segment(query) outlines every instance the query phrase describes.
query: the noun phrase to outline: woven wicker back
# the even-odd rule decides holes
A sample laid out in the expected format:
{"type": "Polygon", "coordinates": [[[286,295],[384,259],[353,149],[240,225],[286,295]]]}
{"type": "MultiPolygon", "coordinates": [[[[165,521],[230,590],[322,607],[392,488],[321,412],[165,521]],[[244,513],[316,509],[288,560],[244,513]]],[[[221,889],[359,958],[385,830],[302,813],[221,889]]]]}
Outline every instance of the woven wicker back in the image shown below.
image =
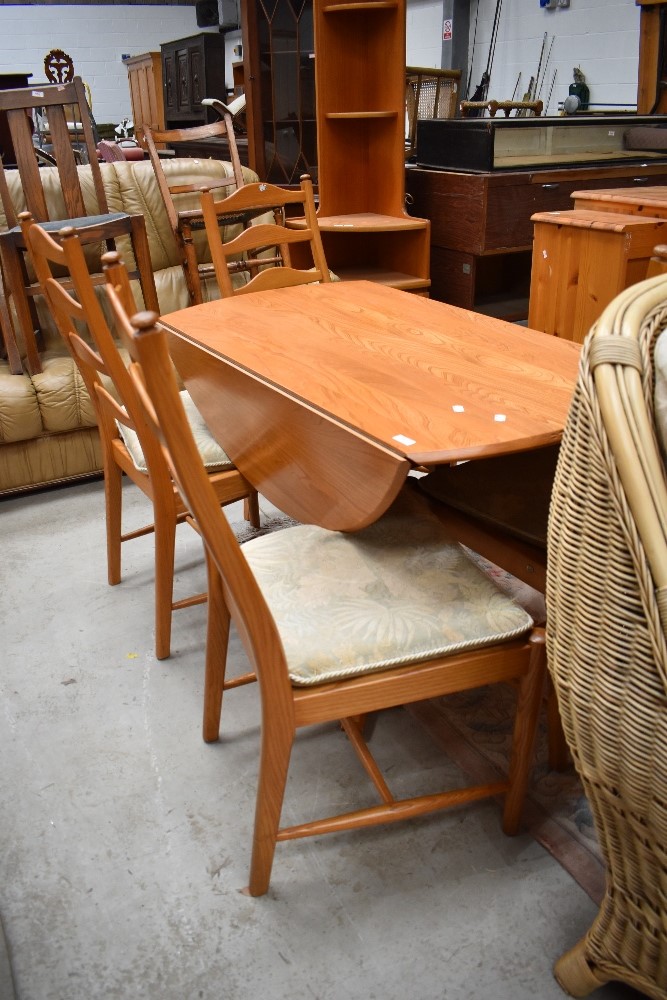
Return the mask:
{"type": "Polygon", "coordinates": [[[662,277],[639,283],[620,295],[605,311],[583,346],[579,379],[562,444],[554,488],[548,536],[547,633],[549,661],[566,735],[594,815],[596,830],[608,868],[608,884],[598,917],[584,939],[556,965],[556,975],[567,990],[580,996],[606,980],[622,980],[654,997],[667,998],[667,648],[663,613],[667,568],[667,487],[653,422],[653,351],[657,338],[667,326],[667,279],[662,277]]]}
{"type": "Polygon", "coordinates": [[[455,118],[458,100],[458,93],[461,71],[416,67],[406,67],[406,106],[407,118],[406,159],[410,158],[416,150],[416,137],[417,123],[418,119],[443,118],[455,118]]]}

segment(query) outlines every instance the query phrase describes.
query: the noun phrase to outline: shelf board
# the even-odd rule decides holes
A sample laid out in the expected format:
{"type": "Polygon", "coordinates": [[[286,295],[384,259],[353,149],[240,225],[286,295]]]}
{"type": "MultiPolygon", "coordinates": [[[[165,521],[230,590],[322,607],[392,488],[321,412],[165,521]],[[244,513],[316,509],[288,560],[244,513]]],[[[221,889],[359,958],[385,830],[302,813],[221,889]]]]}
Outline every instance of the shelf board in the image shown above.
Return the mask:
{"type": "Polygon", "coordinates": [[[341,281],[367,280],[408,291],[413,290],[427,290],[431,285],[430,279],[392,270],[369,266],[364,268],[345,267],[331,268],[341,281]]]}
{"type": "MultiPolygon", "coordinates": [[[[318,216],[318,224],[321,231],[328,232],[348,231],[353,232],[383,232],[417,230],[424,230],[428,224],[427,220],[406,216],[402,217],[376,214],[372,213],[359,213],[329,216],[318,216]]],[[[296,220],[290,220],[290,225],[294,225],[296,220]]]]}
{"type": "Polygon", "coordinates": [[[387,111],[366,111],[344,112],[327,112],[324,117],[328,120],[344,119],[342,120],[357,119],[386,119],[397,118],[398,111],[385,110],[387,111]]]}
{"type": "Polygon", "coordinates": [[[392,9],[398,6],[397,0],[363,0],[363,2],[352,2],[327,4],[323,9],[325,14],[363,10],[384,9],[392,9]]]}

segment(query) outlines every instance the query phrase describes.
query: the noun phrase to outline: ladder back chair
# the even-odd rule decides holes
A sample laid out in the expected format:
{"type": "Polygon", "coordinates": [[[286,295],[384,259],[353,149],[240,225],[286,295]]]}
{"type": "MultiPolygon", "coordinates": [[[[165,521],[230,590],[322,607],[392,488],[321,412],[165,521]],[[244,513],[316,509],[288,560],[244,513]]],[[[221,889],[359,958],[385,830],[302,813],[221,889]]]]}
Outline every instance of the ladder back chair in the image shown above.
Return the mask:
{"type": "MultiPolygon", "coordinates": [[[[95,408],[103,450],[106,520],[108,583],[114,585],[121,581],[121,543],[153,531],[155,535],[155,611],[156,653],[158,660],[169,656],[172,611],[204,601],[206,594],[174,601],[173,590],[175,536],[177,523],[186,519],[189,510],[175,485],[125,365],[100,299],[106,288],[96,291],[88,272],[81,242],[74,228],[62,229],[57,242],[25,213],[21,219],[26,242],[59,329],[77,365],[95,408]],[[152,502],[154,522],[146,527],[122,533],[122,476],[124,472],[152,502]],[[52,275],[53,267],[69,271],[77,300],[52,275]],[[81,335],[81,324],[88,328],[93,346],[81,335]]],[[[255,527],[259,527],[258,495],[217,445],[185,390],[179,396],[186,409],[192,433],[196,435],[200,460],[206,464],[206,475],[218,505],[242,499],[246,500],[246,515],[255,527]]],[[[135,309],[127,271],[117,266],[118,254],[109,252],[102,260],[113,275],[126,309],[135,309]]]]}
{"type": "Polygon", "coordinates": [[[247,184],[221,201],[215,201],[211,189],[204,190],[201,195],[201,206],[218,286],[223,297],[274,288],[331,280],[331,275],[327,265],[316,214],[312,182],[308,174],[300,178],[300,189],[290,190],[263,182],[247,184]],[[220,231],[221,221],[229,217],[243,219],[245,228],[227,241],[223,241],[220,231]],[[294,219],[290,228],[286,224],[287,207],[298,209],[304,216],[294,219]],[[263,222],[258,217],[273,212],[273,222],[263,222]],[[245,283],[233,282],[232,275],[244,275],[245,283]],[[300,254],[298,264],[291,259],[294,248],[300,254]]]}
{"type": "Polygon", "coordinates": [[[213,742],[219,735],[227,637],[231,618],[238,630],[259,685],[262,716],[260,766],[248,894],[256,896],[268,891],[276,842],[411,818],[491,795],[505,795],[503,826],[506,833],[517,832],[532,757],[536,723],[544,683],[543,636],[524,611],[504,596],[444,533],[425,500],[409,486],[386,516],[357,533],[345,534],[307,525],[294,526],[239,545],[216,502],[197,453],[177,391],[166,340],[154,314],[142,313],[128,320],[119,297],[109,295],[133,363],[129,369],[176,477],[205,540],[218,582],[208,584],[219,613],[209,606],[209,624],[220,655],[210,661],[205,686],[204,737],[213,742]],[[364,714],[511,678],[519,681],[513,748],[508,777],[490,784],[395,800],[363,738],[364,714]],[[339,719],[378,793],[381,803],[345,814],[286,827],[279,825],[292,746],[300,727],[339,719]]]}
{"type": "Polygon", "coordinates": [[[554,485],[548,537],[547,632],[549,667],[557,691],[565,732],[592,811],[597,838],[607,866],[604,895],[597,915],[586,935],[556,963],[555,976],[568,994],[582,998],[608,981],[620,981],[657,1000],[667,999],[667,897],[665,893],[667,826],[667,480],[664,469],[667,440],[667,278],[660,276],[631,285],[607,306],[584,343],[578,382],[563,438],[554,485]]]}
{"type": "Polygon", "coordinates": [[[216,145],[225,140],[227,147],[227,155],[232,167],[232,176],[220,180],[215,184],[216,189],[240,188],[244,183],[241,164],[230,114],[225,112],[220,120],[205,125],[181,129],[159,130],[147,125],[143,125],[143,141],[151,161],[167,214],[180,254],[191,303],[198,304],[202,302],[202,280],[212,276],[214,272],[212,264],[198,261],[196,233],[203,231],[204,226],[198,196],[203,187],[202,183],[168,180],[162,167],[160,149],[165,145],[178,148],[179,144],[195,142],[216,145]]]}
{"type": "MultiPolygon", "coordinates": [[[[140,280],[145,306],[158,309],[158,305],[144,216],[125,213],[110,213],[95,145],[90,118],[85,112],[86,102],[82,80],[76,76],[72,82],[39,87],[0,91],[0,112],[5,112],[13,142],[21,184],[23,205],[14,205],[6,174],[0,161],[0,194],[8,229],[0,234],[0,262],[23,340],[29,369],[32,374],[41,372],[41,365],[35,332],[37,320],[32,299],[44,291],[30,273],[25,257],[26,245],[16,217],[20,211],[27,210],[35,220],[55,235],[67,222],[75,227],[82,242],[114,248],[117,237],[129,237],[136,266],[131,276],[140,280]],[[39,166],[32,140],[32,115],[40,106],[47,109],[56,167],[44,168],[39,166]],[[78,107],[89,163],[78,168],[72,147],[65,111],[71,105],[78,107]],[[56,206],[49,201],[43,181],[48,170],[57,171],[61,198],[56,206]],[[89,197],[84,198],[84,186],[89,197]],[[91,181],[94,197],[90,193],[91,181]]],[[[102,275],[97,275],[96,280],[103,281],[102,275]]]]}

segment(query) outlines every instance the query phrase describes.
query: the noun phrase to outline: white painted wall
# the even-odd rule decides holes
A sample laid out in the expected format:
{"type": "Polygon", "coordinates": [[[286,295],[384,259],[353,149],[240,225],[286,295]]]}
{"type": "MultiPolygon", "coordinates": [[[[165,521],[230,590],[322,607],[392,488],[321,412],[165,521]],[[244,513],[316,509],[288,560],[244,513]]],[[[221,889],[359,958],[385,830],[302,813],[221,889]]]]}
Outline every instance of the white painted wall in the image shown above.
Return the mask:
{"type": "MultiPolygon", "coordinates": [[[[570,8],[540,9],[538,0],[503,0],[489,95],[500,100],[510,99],[520,72],[522,93],[531,75],[535,74],[545,31],[551,52],[541,96],[546,101],[555,70],[557,75],[548,112],[556,113],[573,79],[572,68],[580,64],[589,85],[592,102],[636,104],[640,10],[632,0],[572,0],[570,8]]],[[[127,73],[120,56],[159,50],[160,43],[198,33],[194,7],[125,5],[43,5],[18,4],[0,6],[0,73],[21,70],[33,73],[32,82],[44,81],[43,58],[51,48],[62,48],[72,56],[76,72],[90,84],[95,118],[99,123],[117,122],[130,114],[127,73]]],[[[407,0],[407,64],[440,67],[443,9],[443,0],[407,0]]],[[[496,0],[471,0],[471,42],[478,8],[476,41],[472,64],[472,89],[477,85],[485,68],[496,0]]],[[[237,32],[226,35],[227,84],[231,86],[231,49],[239,40],[237,32]]]]}
{"type": "Polygon", "coordinates": [[[131,116],[127,71],[121,60],[123,54],[134,55],[149,51],[158,51],[161,43],[199,33],[194,7],[177,6],[107,5],[0,5],[0,72],[24,71],[33,73],[30,83],[45,82],[44,57],[53,48],[61,48],[72,57],[75,70],[91,87],[94,118],[99,123],[118,123],[122,118],[131,116]]]}
{"type": "Polygon", "coordinates": [[[441,67],[443,6],[442,0],[407,0],[406,27],[406,66],[441,67]]]}
{"type": "MultiPolygon", "coordinates": [[[[543,9],[537,0],[503,0],[488,97],[500,100],[511,99],[520,72],[520,96],[526,90],[530,76],[536,74],[545,31],[547,35],[546,51],[551,50],[541,95],[545,103],[556,71],[556,77],[548,112],[556,115],[573,79],[573,68],[580,65],[590,90],[590,101],[597,104],[622,104],[632,109],[636,104],[637,92],[640,8],[631,0],[571,0],[568,8],[543,9]]],[[[439,66],[442,17],[442,0],[407,0],[408,65],[439,66]]],[[[472,45],[477,17],[477,32],[473,55],[471,89],[477,86],[486,67],[496,0],[471,0],[470,40],[472,45]]]]}

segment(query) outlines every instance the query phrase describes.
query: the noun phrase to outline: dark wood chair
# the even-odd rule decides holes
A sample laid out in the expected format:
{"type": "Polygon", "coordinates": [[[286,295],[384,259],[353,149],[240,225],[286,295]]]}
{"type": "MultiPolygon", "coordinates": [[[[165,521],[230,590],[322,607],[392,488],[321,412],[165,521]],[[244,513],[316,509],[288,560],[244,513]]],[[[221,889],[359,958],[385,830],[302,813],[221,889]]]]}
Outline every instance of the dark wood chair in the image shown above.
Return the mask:
{"type": "MultiPolygon", "coordinates": [[[[121,543],[154,531],[155,539],[155,642],[157,659],[169,657],[172,611],[202,602],[207,595],[198,595],[174,601],[173,591],[175,534],[177,524],[188,517],[188,508],[174,482],[133,385],[88,271],[81,242],[71,226],[60,233],[58,243],[25,212],[21,218],[26,242],[58,328],[77,365],[95,407],[103,453],[105,487],[108,581],[113,585],[121,581],[121,543]],[[124,472],[153,503],[154,523],[126,534],[122,530],[122,476],[124,472]],[[65,268],[71,276],[76,299],[52,275],[65,268]],[[94,348],[82,336],[82,330],[87,328],[94,348]]],[[[188,411],[192,433],[196,433],[201,461],[206,462],[207,476],[219,505],[245,499],[246,515],[254,526],[259,527],[258,495],[216,443],[185,391],[180,396],[188,411]]],[[[121,269],[118,292],[127,308],[135,309],[127,271],[121,269]]],[[[117,254],[111,252],[102,259],[110,266],[117,262],[117,254]]]]}
{"type": "Polygon", "coordinates": [[[214,276],[213,264],[199,261],[194,233],[205,229],[198,195],[205,185],[186,181],[168,181],[162,167],[160,149],[167,145],[178,150],[179,144],[218,144],[222,141],[226,141],[226,155],[232,166],[232,176],[216,182],[215,189],[241,188],[244,180],[230,113],[224,113],[220,120],[205,125],[189,128],[165,130],[157,130],[148,125],[143,126],[143,140],[155,172],[157,182],[180,254],[191,302],[197,304],[202,302],[202,279],[214,276]]]}
{"type": "Polygon", "coordinates": [[[223,297],[232,295],[315,282],[329,282],[331,277],[326,261],[317,219],[312,183],[309,176],[303,175],[298,190],[290,190],[264,182],[247,184],[221,201],[215,201],[210,188],[201,193],[201,207],[217,282],[223,297]],[[222,222],[231,219],[241,219],[244,229],[228,240],[223,242],[220,229],[222,222]],[[290,228],[286,224],[286,213],[295,209],[299,218],[290,228]],[[232,274],[246,274],[246,283],[233,283],[232,274]],[[298,266],[292,260],[292,251],[296,247],[300,254],[298,266]],[[260,221],[260,216],[272,217],[274,222],[260,221]]]}
{"type": "MultiPolygon", "coordinates": [[[[20,205],[13,204],[5,170],[0,162],[0,194],[8,227],[0,236],[0,261],[25,347],[28,368],[34,374],[42,371],[35,331],[38,327],[33,297],[44,292],[27,267],[25,242],[17,218],[19,212],[27,209],[33,218],[54,235],[68,222],[75,226],[82,242],[89,244],[107,243],[107,249],[114,249],[117,237],[129,237],[137,267],[131,276],[140,280],[145,306],[158,309],[158,305],[144,217],[123,212],[113,214],[109,210],[82,81],[76,76],[72,82],[39,87],[0,91],[0,111],[6,114],[15,152],[24,203],[20,205]],[[46,108],[56,167],[62,199],[55,211],[49,206],[43,181],[47,168],[39,166],[33,143],[33,114],[40,108],[46,108]],[[88,162],[85,167],[78,167],[72,146],[66,111],[76,105],[83,132],[83,142],[88,162]],[[89,171],[94,197],[91,205],[90,185],[82,185],[82,171],[89,171]]],[[[12,371],[19,374],[21,370],[14,364],[12,371]]],[[[17,349],[7,353],[17,357],[17,349]]],[[[104,281],[100,273],[95,280],[104,281]]]]}
{"type": "Polygon", "coordinates": [[[218,657],[209,659],[205,689],[204,737],[211,742],[218,738],[229,625],[235,623],[259,683],[262,712],[262,742],[249,889],[250,896],[267,892],[277,842],[412,818],[491,795],[505,794],[503,828],[507,834],[517,832],[531,762],[536,723],[544,683],[543,638],[520,609],[502,595],[447,537],[423,499],[409,485],[386,515],[360,532],[341,533],[302,524],[239,546],[213,495],[180,405],[165,333],[156,325],[158,316],[144,313],[129,319],[118,296],[110,295],[120,332],[134,361],[129,370],[178,481],[205,540],[210,560],[209,594],[219,612],[209,615],[209,644],[218,648],[218,657]],[[362,720],[366,713],[512,678],[519,682],[513,749],[507,777],[496,783],[395,799],[364,740],[362,720]],[[300,727],[339,719],[380,797],[380,803],[341,815],[281,828],[280,820],[291,750],[300,727]],[[496,624],[488,629],[491,605],[496,624]],[[401,628],[386,627],[400,619],[401,628]]]}

